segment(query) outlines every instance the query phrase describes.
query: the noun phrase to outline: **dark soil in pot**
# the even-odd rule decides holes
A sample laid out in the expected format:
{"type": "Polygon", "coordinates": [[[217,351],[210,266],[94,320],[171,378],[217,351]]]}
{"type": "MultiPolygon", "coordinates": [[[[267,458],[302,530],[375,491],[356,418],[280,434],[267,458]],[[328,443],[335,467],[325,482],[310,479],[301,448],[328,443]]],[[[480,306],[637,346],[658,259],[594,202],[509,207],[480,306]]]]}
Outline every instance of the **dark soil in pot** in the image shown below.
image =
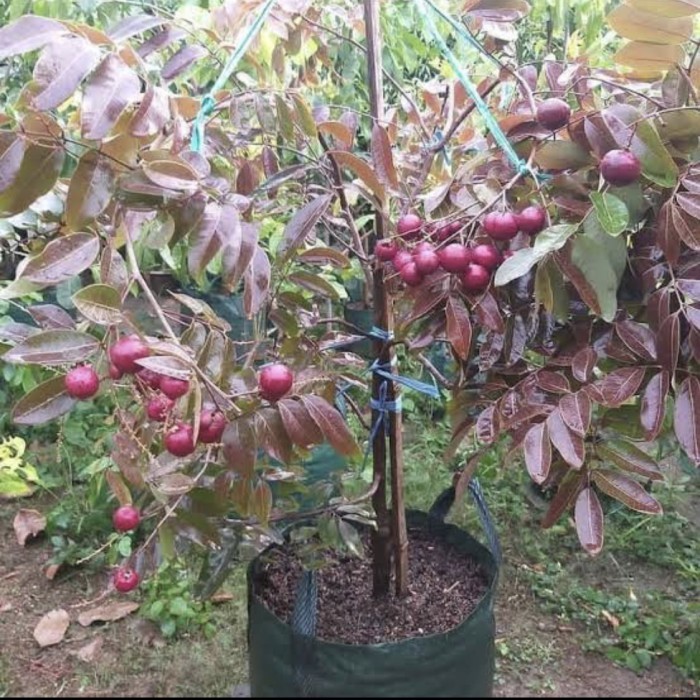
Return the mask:
{"type": "MultiPolygon", "coordinates": [[[[371,545],[367,534],[364,538],[366,554],[364,559],[327,553],[332,562],[317,571],[318,591],[318,614],[316,634],[321,640],[351,644],[373,644],[443,633],[457,626],[472,612],[486,592],[488,585],[487,576],[476,561],[466,558],[451,545],[423,530],[411,529],[409,533],[409,569],[410,595],[404,599],[398,599],[392,594],[387,598],[375,600],[372,595],[371,545]]],[[[285,622],[290,623],[295,600],[297,583],[302,571],[302,565],[291,549],[274,548],[261,570],[256,583],[257,593],[268,609],[285,622]]]]}

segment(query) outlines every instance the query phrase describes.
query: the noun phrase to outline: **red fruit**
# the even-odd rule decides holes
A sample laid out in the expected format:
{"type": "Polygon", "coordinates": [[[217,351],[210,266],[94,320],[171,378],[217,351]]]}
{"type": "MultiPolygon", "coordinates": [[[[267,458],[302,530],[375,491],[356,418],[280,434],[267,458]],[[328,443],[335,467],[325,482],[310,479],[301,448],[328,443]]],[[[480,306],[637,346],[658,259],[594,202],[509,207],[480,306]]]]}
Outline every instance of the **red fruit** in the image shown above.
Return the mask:
{"type": "Polygon", "coordinates": [[[411,252],[414,259],[420,253],[426,251],[434,251],[434,245],[428,241],[421,241],[412,248],[411,252]]]}
{"type": "Polygon", "coordinates": [[[113,578],[114,587],[120,592],[125,593],[134,589],[138,586],[140,579],[138,574],[133,569],[126,567],[121,567],[116,572],[113,578]]]}
{"type": "Polygon", "coordinates": [[[423,276],[418,269],[416,262],[412,261],[402,267],[399,273],[400,278],[409,286],[414,287],[419,286],[423,280],[423,276]]]}
{"type": "Polygon", "coordinates": [[[136,372],[135,376],[143,385],[155,390],[159,388],[163,375],[160,374],[148,368],[143,368],[136,372]]]}
{"type": "Polygon", "coordinates": [[[418,237],[423,225],[423,220],[416,214],[409,213],[400,217],[397,223],[397,230],[398,234],[408,240],[414,239],[418,237]]]}
{"type": "Polygon", "coordinates": [[[181,423],[177,425],[165,436],[164,443],[166,450],[172,454],[179,457],[184,457],[190,454],[194,451],[195,447],[193,440],[193,430],[191,425],[181,423]]]}
{"type": "Polygon", "coordinates": [[[413,257],[411,253],[405,250],[399,250],[392,261],[394,269],[399,272],[403,266],[413,261],[413,257]]]}
{"type": "Polygon", "coordinates": [[[189,381],[175,378],[170,376],[162,375],[160,379],[159,386],[160,390],[169,398],[175,400],[187,393],[189,389],[189,381]]]}
{"type": "Polygon", "coordinates": [[[113,380],[120,380],[123,375],[122,371],[118,369],[115,365],[111,364],[110,363],[108,371],[109,377],[113,380]]]}
{"type": "Polygon", "coordinates": [[[630,151],[619,149],[614,149],[607,152],[601,161],[600,166],[600,172],[604,179],[611,185],[620,187],[628,185],[638,180],[641,173],[641,164],[638,158],[630,151]]]}
{"type": "Polygon", "coordinates": [[[491,212],[484,217],[483,227],[488,236],[496,240],[503,241],[513,239],[517,234],[519,229],[518,222],[514,214],[510,212],[491,212]]]}
{"type": "Polygon", "coordinates": [[[127,532],[136,529],[140,522],[141,518],[139,509],[132,505],[124,505],[119,507],[114,511],[112,520],[115,529],[119,532],[127,532]]]}
{"type": "Polygon", "coordinates": [[[158,394],[150,398],[146,405],[146,412],[150,420],[161,422],[165,421],[169,412],[171,411],[174,405],[174,401],[163,394],[158,394]]]}
{"type": "Polygon", "coordinates": [[[99,378],[93,367],[86,365],[81,365],[70,370],[66,375],[64,381],[65,389],[70,396],[77,399],[87,399],[95,395],[99,388],[99,378]]]}
{"type": "Polygon", "coordinates": [[[226,418],[223,413],[216,411],[206,411],[201,414],[200,421],[200,426],[198,442],[207,444],[220,442],[225,428],[227,424],[226,418]]]}
{"type": "Polygon", "coordinates": [[[437,254],[434,250],[423,250],[413,257],[418,272],[422,275],[428,275],[436,271],[440,265],[440,260],[437,254]]]}
{"type": "Polygon", "coordinates": [[[490,244],[481,244],[474,247],[471,251],[473,262],[489,270],[493,270],[500,265],[503,259],[499,249],[490,244]]]}
{"type": "Polygon", "coordinates": [[[472,252],[466,246],[456,243],[452,243],[438,251],[440,264],[445,271],[452,273],[458,273],[466,271],[472,259],[472,252]]]}
{"type": "Polygon", "coordinates": [[[437,242],[442,242],[448,239],[452,234],[452,225],[448,223],[443,225],[436,228],[432,235],[433,239],[437,242]]]}
{"type": "Polygon", "coordinates": [[[571,109],[567,103],[560,99],[556,98],[551,98],[542,102],[537,106],[536,119],[540,125],[549,130],[554,131],[564,126],[568,123],[571,113],[571,109]]]}
{"type": "Polygon", "coordinates": [[[520,230],[529,235],[533,235],[539,232],[544,228],[546,221],[546,217],[545,210],[539,206],[529,206],[515,216],[520,230]]]}
{"type": "Polygon", "coordinates": [[[292,387],[294,379],[294,374],[286,365],[278,363],[264,367],[259,374],[258,382],[258,386],[261,397],[270,402],[276,402],[286,394],[292,387]]]}
{"type": "Polygon", "coordinates": [[[451,234],[454,234],[458,232],[462,229],[463,224],[460,220],[455,220],[450,224],[450,228],[451,234]]]}
{"type": "Polygon", "coordinates": [[[135,361],[146,357],[150,354],[150,350],[137,335],[131,335],[120,339],[113,345],[109,348],[109,356],[112,363],[115,367],[123,373],[132,374],[138,372],[141,368],[135,361]]]}
{"type": "Polygon", "coordinates": [[[479,292],[485,290],[488,286],[490,279],[490,272],[484,267],[478,264],[473,264],[472,262],[462,276],[462,284],[466,291],[471,292],[479,292]]]}
{"type": "Polygon", "coordinates": [[[379,240],[375,247],[375,255],[380,261],[387,262],[393,260],[399,250],[397,245],[392,240],[379,240]]]}

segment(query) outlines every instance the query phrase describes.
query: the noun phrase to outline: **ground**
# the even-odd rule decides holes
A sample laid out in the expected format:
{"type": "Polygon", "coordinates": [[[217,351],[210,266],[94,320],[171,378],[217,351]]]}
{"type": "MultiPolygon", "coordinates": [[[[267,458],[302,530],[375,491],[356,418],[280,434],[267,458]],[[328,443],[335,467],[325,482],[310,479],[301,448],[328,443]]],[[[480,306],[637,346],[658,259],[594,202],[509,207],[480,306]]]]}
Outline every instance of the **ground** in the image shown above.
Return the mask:
{"type": "MultiPolygon", "coordinates": [[[[235,598],[216,607],[216,634],[210,641],[196,636],[164,644],[156,630],[135,615],[100,626],[82,627],[74,622],[80,612],[90,608],[105,588],[105,574],[90,577],[78,571],[50,582],[42,573],[50,552],[46,541],[40,538],[23,548],[18,545],[12,523],[17,504],[0,504],[0,696],[226,696],[246,682],[245,627],[246,612],[242,571],[236,571],[227,585],[235,598]],[[40,649],[32,633],[42,615],[58,607],[67,610],[73,621],[64,640],[57,645],[40,649]],[[100,652],[90,661],[82,661],[75,653],[97,637],[104,639],[100,652]]],[[[497,608],[497,645],[499,652],[495,694],[499,696],[600,697],[664,697],[697,696],[697,689],[682,678],[670,663],[661,659],[640,675],[615,665],[601,655],[581,650],[582,629],[576,623],[543,613],[523,576],[525,564],[514,559],[502,571],[497,608]]],[[[611,576],[605,562],[592,569],[592,575],[611,576]]]]}

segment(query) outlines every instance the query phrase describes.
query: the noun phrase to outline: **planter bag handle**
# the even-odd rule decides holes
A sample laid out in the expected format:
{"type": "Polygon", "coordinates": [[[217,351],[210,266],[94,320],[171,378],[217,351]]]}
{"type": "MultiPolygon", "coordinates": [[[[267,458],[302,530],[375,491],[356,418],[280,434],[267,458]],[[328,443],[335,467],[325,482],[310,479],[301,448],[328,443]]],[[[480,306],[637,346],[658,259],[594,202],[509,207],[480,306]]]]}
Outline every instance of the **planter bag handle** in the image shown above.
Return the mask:
{"type": "MultiPolygon", "coordinates": [[[[292,654],[298,697],[314,697],[313,676],[310,672],[314,664],[314,640],[316,633],[318,590],[315,571],[304,571],[299,579],[291,624],[293,637],[292,646],[292,654]]],[[[501,564],[502,554],[498,536],[480,485],[478,479],[474,478],[470,481],[468,489],[476,506],[482,526],[485,532],[489,548],[499,569],[501,564]]],[[[453,505],[456,495],[455,488],[451,486],[440,494],[429,511],[428,516],[435,522],[442,523],[453,505]]]]}

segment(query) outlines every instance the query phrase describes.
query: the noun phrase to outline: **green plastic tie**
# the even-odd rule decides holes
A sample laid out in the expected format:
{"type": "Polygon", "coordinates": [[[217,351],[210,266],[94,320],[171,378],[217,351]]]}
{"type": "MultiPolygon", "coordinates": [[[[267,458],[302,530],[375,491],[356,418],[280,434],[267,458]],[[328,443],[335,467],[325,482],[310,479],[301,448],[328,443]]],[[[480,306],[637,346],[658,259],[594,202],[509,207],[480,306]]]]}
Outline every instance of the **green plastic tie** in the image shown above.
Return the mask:
{"type": "Polygon", "coordinates": [[[451,25],[461,37],[490,59],[495,61],[463,27],[440,9],[430,0],[417,0],[417,6],[430,32],[444,55],[485,121],[487,127],[518,173],[524,176],[529,174],[539,180],[540,176],[517,154],[487,105],[479,93],[477,88],[464,72],[455,56],[446,43],[436,26],[428,10],[428,6],[437,14],[451,25]]]}
{"type": "Polygon", "coordinates": [[[247,51],[250,45],[263,26],[265,20],[274,6],[276,0],[268,0],[265,4],[241,40],[236,42],[237,46],[218,78],[208,93],[203,99],[198,113],[193,124],[191,140],[191,150],[200,153],[204,142],[204,130],[205,122],[215,109],[216,103],[214,96],[224,86],[247,51]]]}

